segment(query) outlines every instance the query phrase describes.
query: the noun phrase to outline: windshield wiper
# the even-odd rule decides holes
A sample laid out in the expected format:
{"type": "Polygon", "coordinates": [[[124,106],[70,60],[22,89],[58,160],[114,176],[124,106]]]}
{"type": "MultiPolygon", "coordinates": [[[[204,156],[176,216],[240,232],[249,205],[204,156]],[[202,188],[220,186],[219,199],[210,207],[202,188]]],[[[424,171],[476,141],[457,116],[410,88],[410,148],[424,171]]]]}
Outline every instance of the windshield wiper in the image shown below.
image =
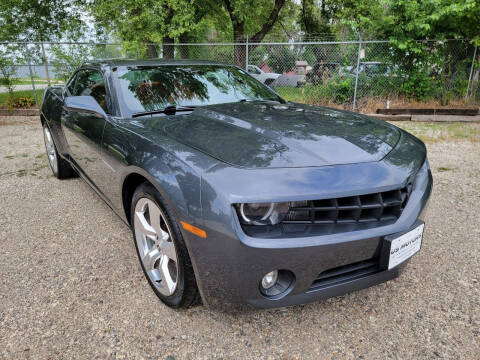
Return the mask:
{"type": "Polygon", "coordinates": [[[165,108],[157,110],[141,112],[139,112],[132,114],[132,118],[143,116],[159,114],[174,115],[178,112],[183,112],[192,111],[197,107],[193,106],[185,106],[169,105],[165,107],[165,108]]]}

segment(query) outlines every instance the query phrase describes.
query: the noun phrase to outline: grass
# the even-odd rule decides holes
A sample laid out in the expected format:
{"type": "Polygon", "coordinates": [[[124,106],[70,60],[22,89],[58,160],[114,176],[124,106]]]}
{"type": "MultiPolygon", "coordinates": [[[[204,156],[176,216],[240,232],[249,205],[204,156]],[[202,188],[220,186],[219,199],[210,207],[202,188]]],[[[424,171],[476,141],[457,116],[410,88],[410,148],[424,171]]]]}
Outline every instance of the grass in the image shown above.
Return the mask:
{"type": "Polygon", "coordinates": [[[4,158],[8,159],[21,158],[19,157],[27,158],[28,156],[28,154],[24,153],[23,154],[9,155],[4,156],[4,158]]]}
{"type": "MultiPolygon", "coordinates": [[[[284,99],[288,101],[306,104],[317,105],[346,110],[352,110],[352,105],[347,103],[345,104],[337,104],[332,101],[325,101],[321,99],[314,99],[314,101],[308,101],[307,96],[305,93],[305,87],[301,88],[293,87],[275,87],[275,89],[284,99]]],[[[356,111],[362,112],[360,108],[356,111]]]]}
{"type": "Polygon", "coordinates": [[[431,143],[443,141],[456,141],[463,140],[480,143],[480,124],[476,123],[423,123],[407,121],[403,122],[393,122],[391,123],[409,132],[418,137],[425,142],[431,143]]]}
{"type": "MultiPolygon", "coordinates": [[[[13,82],[14,85],[31,85],[32,83],[30,79],[18,79],[13,82]]],[[[47,84],[49,83],[45,80],[34,80],[35,84],[47,84]]]]}
{"type": "MultiPolygon", "coordinates": [[[[32,165],[28,167],[16,170],[12,170],[4,172],[0,172],[0,177],[5,176],[12,175],[16,175],[17,177],[30,176],[39,176],[38,172],[44,169],[49,167],[46,153],[43,152],[33,157],[34,160],[32,165]]],[[[17,158],[17,159],[24,158],[29,158],[30,156],[25,153],[19,153],[21,154],[7,155],[3,157],[10,160],[17,158]]]]}
{"type": "MultiPolygon", "coordinates": [[[[24,97],[29,97],[33,99],[34,99],[34,94],[33,90],[22,90],[18,91],[14,91],[13,93],[15,98],[24,97]]],[[[9,94],[7,93],[0,93],[0,108],[7,108],[8,106],[9,94]]],[[[37,92],[37,96],[38,102],[40,102],[43,96],[43,94],[45,90],[43,89],[37,89],[36,92],[37,92]]]]}
{"type": "MultiPolygon", "coordinates": [[[[32,83],[30,78],[18,78],[13,80],[13,85],[31,85],[31,83],[32,83]]],[[[48,82],[46,79],[42,79],[34,77],[34,80],[35,84],[48,84],[48,82]]],[[[51,84],[54,84],[61,83],[61,81],[56,79],[50,79],[51,84]]],[[[0,79],[0,86],[4,86],[5,82],[0,79]]]]}
{"type": "MultiPolygon", "coordinates": [[[[18,80],[13,80],[13,85],[31,85],[31,80],[23,79],[16,79],[18,80]]],[[[2,82],[0,79],[0,86],[5,86],[5,82],[2,82]]],[[[34,81],[37,82],[37,80],[34,81]]]]}
{"type": "MultiPolygon", "coordinates": [[[[308,98],[308,91],[307,87],[275,87],[275,89],[282,97],[288,101],[318,105],[347,110],[352,110],[352,100],[346,103],[338,104],[325,99],[313,97],[308,98]]],[[[397,96],[390,99],[390,108],[467,108],[478,107],[478,105],[465,103],[463,99],[453,99],[446,105],[442,104],[440,100],[417,101],[406,97],[397,96]]],[[[357,99],[356,110],[361,113],[368,114],[375,113],[378,108],[386,108],[386,97],[362,97],[357,99]]]]}
{"type": "Polygon", "coordinates": [[[285,100],[294,102],[305,103],[305,97],[303,93],[303,89],[302,88],[290,87],[275,87],[275,91],[277,91],[279,95],[283,97],[285,100]]]}

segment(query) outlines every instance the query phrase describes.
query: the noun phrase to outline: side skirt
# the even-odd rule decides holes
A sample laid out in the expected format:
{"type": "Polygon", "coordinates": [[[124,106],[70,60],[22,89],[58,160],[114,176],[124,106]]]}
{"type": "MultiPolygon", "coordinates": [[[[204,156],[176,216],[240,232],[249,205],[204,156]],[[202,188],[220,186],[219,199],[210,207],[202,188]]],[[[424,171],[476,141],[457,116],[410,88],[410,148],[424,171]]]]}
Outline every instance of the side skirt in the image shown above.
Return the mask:
{"type": "Polygon", "coordinates": [[[79,175],[90,187],[111,209],[122,221],[124,223],[131,229],[131,226],[123,217],[113,206],[103,193],[88,177],[74,162],[67,158],[62,156],[65,160],[69,162],[70,164],[79,175]]]}

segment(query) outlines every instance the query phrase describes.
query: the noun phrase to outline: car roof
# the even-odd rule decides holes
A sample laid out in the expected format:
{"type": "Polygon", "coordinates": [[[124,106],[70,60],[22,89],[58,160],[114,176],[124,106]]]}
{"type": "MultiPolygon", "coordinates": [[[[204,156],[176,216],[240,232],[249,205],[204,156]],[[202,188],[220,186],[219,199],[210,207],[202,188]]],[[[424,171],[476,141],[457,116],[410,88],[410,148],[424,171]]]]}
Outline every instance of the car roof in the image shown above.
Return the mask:
{"type": "Polygon", "coordinates": [[[167,59],[145,59],[147,60],[139,59],[102,59],[100,60],[95,60],[84,63],[84,66],[102,67],[129,66],[150,66],[173,65],[217,65],[230,66],[233,64],[229,64],[211,61],[201,60],[189,60],[167,59]]]}

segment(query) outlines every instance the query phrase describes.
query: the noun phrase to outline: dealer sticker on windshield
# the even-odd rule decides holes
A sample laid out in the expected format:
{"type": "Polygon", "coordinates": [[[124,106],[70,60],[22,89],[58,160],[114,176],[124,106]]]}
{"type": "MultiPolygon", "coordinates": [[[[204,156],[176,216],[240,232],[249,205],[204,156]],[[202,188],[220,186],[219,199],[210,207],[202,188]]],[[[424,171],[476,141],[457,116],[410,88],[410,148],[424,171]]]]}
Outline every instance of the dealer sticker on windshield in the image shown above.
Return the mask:
{"type": "Polygon", "coordinates": [[[392,240],[391,242],[389,258],[388,267],[389,270],[403,262],[412,256],[420,250],[422,241],[424,228],[423,222],[421,225],[410,231],[392,240]]]}

